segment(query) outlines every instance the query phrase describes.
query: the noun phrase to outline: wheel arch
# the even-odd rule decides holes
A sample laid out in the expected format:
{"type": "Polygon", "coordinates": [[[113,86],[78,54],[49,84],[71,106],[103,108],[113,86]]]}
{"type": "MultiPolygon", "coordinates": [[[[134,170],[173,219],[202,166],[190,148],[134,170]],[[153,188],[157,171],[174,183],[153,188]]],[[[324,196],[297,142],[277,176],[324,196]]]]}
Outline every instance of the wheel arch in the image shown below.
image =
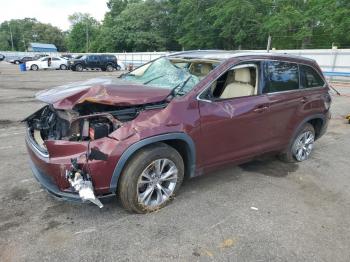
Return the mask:
{"type": "Polygon", "coordinates": [[[30,65],[30,70],[34,70],[33,67],[34,66],[36,66],[38,70],[40,69],[39,65],[34,63],[30,65]]]}
{"type": "Polygon", "coordinates": [[[317,140],[320,136],[322,128],[324,124],[324,118],[321,118],[317,117],[319,118],[314,118],[308,121],[307,123],[309,123],[314,127],[315,133],[315,137],[317,140]]]}
{"type": "Polygon", "coordinates": [[[194,176],[195,168],[195,159],[196,155],[194,142],[190,136],[184,133],[169,133],[146,138],[141,140],[133,144],[126,149],[121,156],[116,165],[111,179],[110,186],[110,192],[115,193],[117,189],[119,178],[126,164],[133,156],[136,153],[143,148],[150,145],[160,142],[162,142],[172,147],[178,151],[182,157],[184,162],[185,168],[185,176],[190,177],[194,176]]]}
{"type": "Polygon", "coordinates": [[[322,114],[314,114],[316,115],[312,115],[304,119],[297,127],[294,131],[293,135],[293,139],[296,136],[303,126],[307,123],[311,124],[314,127],[315,131],[315,138],[317,139],[321,136],[321,132],[326,122],[326,116],[322,114]]]}
{"type": "Polygon", "coordinates": [[[74,68],[76,69],[76,67],[80,65],[80,67],[81,65],[84,70],[85,66],[82,64],[84,63],[79,62],[79,63],[74,64],[74,68]]]}

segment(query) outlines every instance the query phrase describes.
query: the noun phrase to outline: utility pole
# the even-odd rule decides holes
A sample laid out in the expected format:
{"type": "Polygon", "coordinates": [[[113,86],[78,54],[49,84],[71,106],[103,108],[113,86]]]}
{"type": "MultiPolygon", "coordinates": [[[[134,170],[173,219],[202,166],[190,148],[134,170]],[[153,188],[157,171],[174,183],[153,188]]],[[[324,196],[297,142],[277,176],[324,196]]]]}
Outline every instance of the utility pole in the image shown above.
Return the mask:
{"type": "Polygon", "coordinates": [[[89,38],[88,25],[88,21],[86,21],[86,53],[90,52],[89,51],[89,38]]]}
{"type": "Polygon", "coordinates": [[[21,36],[23,36],[24,50],[27,51],[27,49],[25,39],[24,34],[21,36]]]}
{"type": "Polygon", "coordinates": [[[11,41],[12,51],[14,51],[13,36],[11,27],[9,21],[8,23],[7,21],[10,32],[11,41]]]}
{"type": "Polygon", "coordinates": [[[268,38],[267,49],[268,54],[271,48],[271,35],[269,35],[268,38]]]}

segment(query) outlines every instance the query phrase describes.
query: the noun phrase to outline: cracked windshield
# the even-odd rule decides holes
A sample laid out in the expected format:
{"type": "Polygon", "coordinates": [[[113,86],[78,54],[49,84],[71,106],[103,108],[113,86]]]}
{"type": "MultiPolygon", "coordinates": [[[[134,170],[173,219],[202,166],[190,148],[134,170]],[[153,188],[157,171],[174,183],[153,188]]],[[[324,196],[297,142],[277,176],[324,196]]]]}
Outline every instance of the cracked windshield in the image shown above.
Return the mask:
{"type": "Polygon", "coordinates": [[[185,94],[189,91],[200,81],[199,77],[195,75],[190,73],[187,63],[182,63],[177,65],[171,61],[167,58],[160,58],[148,64],[144,65],[140,67],[128,74],[123,77],[123,79],[148,85],[153,86],[170,89],[177,89],[179,94],[185,94]]]}

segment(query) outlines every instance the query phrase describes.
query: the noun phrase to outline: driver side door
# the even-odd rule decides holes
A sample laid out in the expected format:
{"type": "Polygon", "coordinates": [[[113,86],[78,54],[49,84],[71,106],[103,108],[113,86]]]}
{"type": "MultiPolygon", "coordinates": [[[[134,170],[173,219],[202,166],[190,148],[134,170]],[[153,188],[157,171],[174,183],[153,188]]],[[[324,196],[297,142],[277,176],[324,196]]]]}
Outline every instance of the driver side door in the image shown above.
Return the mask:
{"type": "Polygon", "coordinates": [[[201,138],[200,149],[202,153],[203,167],[204,168],[231,162],[239,162],[245,159],[249,159],[255,155],[272,148],[274,142],[270,140],[271,133],[269,125],[265,122],[265,118],[268,113],[269,101],[266,95],[262,95],[260,86],[261,70],[260,62],[253,62],[242,65],[235,66],[226,72],[213,82],[212,86],[199,97],[199,104],[201,128],[201,138]],[[236,81],[234,77],[238,78],[238,70],[245,71],[246,82],[236,81]],[[249,89],[253,90],[249,96],[245,91],[241,92],[233,89],[241,87],[249,89]],[[222,96],[225,92],[225,88],[233,88],[231,93],[232,97],[229,95],[222,96]],[[231,85],[230,81],[236,83],[236,85],[231,85]]]}

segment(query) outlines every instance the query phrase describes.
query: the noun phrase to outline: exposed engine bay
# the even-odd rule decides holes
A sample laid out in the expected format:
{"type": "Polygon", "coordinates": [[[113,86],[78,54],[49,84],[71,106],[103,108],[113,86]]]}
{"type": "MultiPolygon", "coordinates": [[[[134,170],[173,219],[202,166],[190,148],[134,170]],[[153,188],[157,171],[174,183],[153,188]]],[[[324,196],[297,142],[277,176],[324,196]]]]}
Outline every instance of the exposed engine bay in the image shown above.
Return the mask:
{"type": "Polygon", "coordinates": [[[159,102],[161,103],[156,103],[126,108],[119,108],[115,106],[89,103],[84,103],[77,106],[72,110],[56,110],[52,105],[48,105],[42,108],[24,120],[27,124],[28,130],[32,138],[41,151],[46,152],[45,141],[48,140],[85,141],[95,140],[101,138],[106,137],[121,126],[125,122],[133,120],[143,110],[162,108],[166,106],[167,102],[159,102]]]}

